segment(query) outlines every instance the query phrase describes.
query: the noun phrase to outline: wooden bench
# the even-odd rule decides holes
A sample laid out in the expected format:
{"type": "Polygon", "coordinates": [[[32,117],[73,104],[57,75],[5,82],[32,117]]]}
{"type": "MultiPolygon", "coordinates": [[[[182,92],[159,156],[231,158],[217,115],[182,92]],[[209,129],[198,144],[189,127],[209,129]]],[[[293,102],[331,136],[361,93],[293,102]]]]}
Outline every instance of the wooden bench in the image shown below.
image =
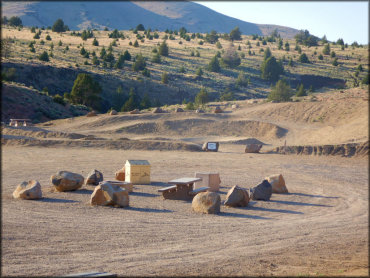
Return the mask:
{"type": "Polygon", "coordinates": [[[204,186],[205,187],[196,188],[198,189],[193,189],[193,190],[189,192],[189,194],[194,195],[195,195],[201,192],[205,192],[210,189],[210,187],[204,186]]]}

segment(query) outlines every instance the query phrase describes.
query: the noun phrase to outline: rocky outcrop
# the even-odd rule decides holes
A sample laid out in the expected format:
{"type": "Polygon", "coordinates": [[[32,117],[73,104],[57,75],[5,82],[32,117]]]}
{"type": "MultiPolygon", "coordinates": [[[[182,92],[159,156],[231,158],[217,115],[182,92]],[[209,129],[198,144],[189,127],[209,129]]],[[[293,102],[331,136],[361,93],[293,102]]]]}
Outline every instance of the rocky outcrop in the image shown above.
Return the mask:
{"type": "Polygon", "coordinates": [[[221,113],[224,111],[218,106],[216,106],[214,110],[214,113],[221,113]]]}
{"type": "Polygon", "coordinates": [[[54,186],[55,186],[56,190],[60,192],[69,191],[73,191],[78,189],[83,186],[84,178],[81,174],[74,173],[67,171],[60,171],[56,174],[51,176],[51,181],[54,186]]]}
{"type": "Polygon", "coordinates": [[[192,205],[192,209],[194,212],[198,212],[208,214],[216,214],[220,212],[220,208],[221,200],[220,195],[214,192],[203,192],[198,194],[193,198],[192,205]]]}
{"type": "Polygon", "coordinates": [[[175,109],[175,111],[176,113],[183,112],[185,111],[181,108],[179,107],[175,109]]]}
{"type": "Polygon", "coordinates": [[[224,205],[232,207],[244,207],[248,205],[249,201],[249,195],[246,189],[240,187],[236,185],[237,186],[233,186],[228,192],[226,196],[226,201],[225,199],[224,205]]]}
{"type": "Polygon", "coordinates": [[[114,110],[114,109],[110,111],[109,115],[117,115],[118,114],[116,110],[114,110]]]}
{"type": "Polygon", "coordinates": [[[108,206],[125,207],[129,206],[129,198],[128,191],[124,189],[117,185],[113,185],[109,183],[105,182],[107,183],[102,183],[97,186],[93,192],[90,199],[90,203],[91,205],[102,206],[108,206]]]}
{"type": "Polygon", "coordinates": [[[29,181],[25,181],[18,185],[14,192],[13,193],[13,198],[29,200],[40,199],[42,198],[42,192],[40,183],[36,180],[33,180],[29,181]]]}
{"type": "Polygon", "coordinates": [[[103,174],[99,171],[95,169],[88,174],[85,180],[85,184],[88,185],[98,185],[102,180],[103,182],[103,174]]]}
{"type": "Polygon", "coordinates": [[[164,110],[158,107],[154,108],[156,109],[153,109],[152,113],[164,113],[164,110]]]}
{"type": "Polygon", "coordinates": [[[288,193],[288,190],[286,186],[285,181],[282,175],[280,174],[275,174],[277,175],[272,175],[265,178],[271,185],[272,187],[272,192],[275,193],[288,193]]]}
{"type": "Polygon", "coordinates": [[[131,114],[140,114],[140,113],[139,109],[135,109],[129,112],[131,114]]]}
{"type": "Polygon", "coordinates": [[[272,193],[272,187],[270,183],[266,180],[263,180],[263,182],[255,187],[250,189],[251,193],[251,199],[254,200],[262,200],[266,201],[270,200],[272,193]]]}

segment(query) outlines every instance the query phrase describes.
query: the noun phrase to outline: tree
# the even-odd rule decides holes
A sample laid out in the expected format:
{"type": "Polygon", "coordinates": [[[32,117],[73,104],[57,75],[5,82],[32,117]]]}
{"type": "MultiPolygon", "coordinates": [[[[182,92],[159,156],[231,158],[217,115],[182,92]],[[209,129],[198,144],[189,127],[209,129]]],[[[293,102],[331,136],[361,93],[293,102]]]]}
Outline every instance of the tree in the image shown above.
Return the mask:
{"type": "Polygon", "coordinates": [[[38,58],[39,58],[39,60],[48,62],[49,60],[49,56],[47,52],[45,51],[41,54],[40,54],[38,58]]]}
{"type": "Polygon", "coordinates": [[[298,61],[302,63],[310,63],[310,62],[306,54],[304,53],[302,53],[299,57],[298,61]]]}
{"type": "Polygon", "coordinates": [[[107,54],[104,45],[100,52],[100,58],[103,59],[104,59],[107,54]]]}
{"type": "Polygon", "coordinates": [[[203,74],[203,71],[201,67],[198,67],[195,73],[197,76],[197,77],[201,78],[203,74]]]}
{"type": "Polygon", "coordinates": [[[229,35],[231,40],[233,41],[236,40],[241,40],[241,30],[240,32],[239,27],[236,27],[232,30],[231,30],[229,35]]]}
{"type": "Polygon", "coordinates": [[[52,40],[49,34],[45,37],[45,39],[50,41],[51,40],[52,40]]]}
{"type": "Polygon", "coordinates": [[[291,96],[291,90],[289,86],[286,82],[285,80],[279,80],[276,84],[272,89],[268,96],[268,99],[272,101],[279,101],[277,102],[285,101],[289,101],[291,96]]]}
{"type": "Polygon", "coordinates": [[[321,53],[318,57],[319,60],[323,60],[323,55],[321,53]]]}
{"type": "Polygon", "coordinates": [[[228,67],[233,68],[234,68],[240,65],[241,61],[241,60],[233,45],[231,45],[224,53],[224,54],[222,57],[222,63],[228,67]]]}
{"type": "Polygon", "coordinates": [[[151,107],[152,106],[151,101],[147,93],[145,93],[140,103],[141,110],[142,109],[146,109],[151,107]]]}
{"type": "Polygon", "coordinates": [[[234,94],[228,87],[225,91],[220,94],[220,101],[230,101],[234,100],[234,94]]]}
{"type": "Polygon", "coordinates": [[[344,46],[344,42],[342,38],[339,38],[336,43],[339,45],[340,45],[344,46]]]}
{"type": "Polygon", "coordinates": [[[324,35],[321,40],[322,43],[324,44],[328,43],[328,41],[326,35],[324,35]]]}
{"type": "Polygon", "coordinates": [[[271,56],[271,57],[264,61],[261,66],[261,77],[272,82],[274,82],[278,80],[280,75],[284,73],[284,69],[282,65],[282,64],[277,62],[275,57],[273,56],[271,56]]]}
{"type": "Polygon", "coordinates": [[[145,28],[143,24],[138,24],[136,28],[134,29],[137,31],[145,31],[145,28]]]}
{"type": "Polygon", "coordinates": [[[197,106],[201,106],[205,104],[209,101],[209,97],[207,92],[203,87],[197,95],[196,94],[195,101],[195,105],[197,106]]]}
{"type": "Polygon", "coordinates": [[[297,93],[296,94],[297,97],[306,96],[307,96],[306,89],[305,91],[304,86],[305,85],[301,84],[298,89],[297,93]]]}
{"type": "Polygon", "coordinates": [[[160,57],[159,53],[155,53],[152,58],[151,61],[154,63],[161,63],[161,55],[160,57]]]}
{"type": "Polygon", "coordinates": [[[139,47],[138,41],[136,39],[133,45],[135,47],[139,47]]]}
{"type": "Polygon", "coordinates": [[[169,48],[165,40],[160,44],[159,49],[159,54],[163,56],[168,56],[169,54],[169,48]]]}
{"type": "Polygon", "coordinates": [[[288,42],[286,42],[284,46],[286,51],[289,51],[290,50],[290,46],[288,42]]]}
{"type": "Polygon", "coordinates": [[[271,58],[272,53],[271,55],[271,51],[269,47],[267,47],[264,53],[264,60],[267,60],[270,56],[271,58]]]}
{"type": "Polygon", "coordinates": [[[205,38],[205,42],[206,41],[209,43],[213,44],[219,41],[218,40],[219,37],[216,31],[212,30],[209,34],[207,33],[205,38]]]}
{"type": "Polygon", "coordinates": [[[99,110],[100,106],[101,97],[100,96],[102,89],[99,83],[93,79],[91,75],[84,73],[79,73],[74,83],[70,96],[72,103],[77,104],[82,104],[97,110],[99,110]]]}
{"type": "Polygon", "coordinates": [[[8,21],[8,23],[9,25],[14,27],[18,27],[22,26],[22,19],[21,21],[20,17],[16,16],[12,16],[8,21]]]}
{"type": "Polygon", "coordinates": [[[11,52],[11,47],[12,39],[8,37],[1,39],[1,56],[5,58],[8,58],[11,52]]]}
{"type": "Polygon", "coordinates": [[[99,43],[95,37],[92,43],[93,46],[99,46],[99,43]]]}
{"type": "Polygon", "coordinates": [[[302,30],[293,38],[295,38],[297,43],[305,45],[310,47],[311,46],[316,46],[318,43],[319,38],[316,37],[312,35],[311,36],[308,30],[302,30]]]}
{"type": "Polygon", "coordinates": [[[122,69],[124,64],[125,59],[124,58],[122,54],[120,55],[119,56],[115,65],[115,68],[118,69],[122,69]]]}
{"type": "Polygon", "coordinates": [[[333,51],[331,51],[330,56],[332,58],[336,57],[336,53],[333,51]]]}
{"type": "Polygon", "coordinates": [[[209,64],[208,65],[207,69],[212,72],[219,72],[221,70],[219,62],[217,57],[215,55],[211,60],[209,64]]]}
{"type": "Polygon", "coordinates": [[[133,88],[130,88],[129,97],[128,99],[124,104],[121,109],[122,113],[123,112],[131,111],[139,107],[139,102],[140,102],[137,95],[136,94],[133,88]]]}
{"type": "Polygon", "coordinates": [[[335,58],[332,63],[333,66],[338,66],[339,63],[338,62],[337,58],[335,58]]]}
{"type": "Polygon", "coordinates": [[[125,50],[124,55],[123,53],[123,58],[128,61],[132,60],[131,59],[131,55],[128,50],[125,50]]]}
{"type": "Polygon", "coordinates": [[[146,67],[146,63],[144,58],[141,53],[136,56],[135,61],[132,66],[132,69],[137,72],[142,70],[146,67]]]}
{"type": "Polygon", "coordinates": [[[66,27],[68,27],[64,25],[64,23],[62,19],[57,19],[53,25],[52,27],[52,31],[54,32],[58,32],[58,33],[66,31],[66,27]]]}
{"type": "Polygon", "coordinates": [[[322,53],[325,55],[329,55],[330,53],[330,48],[329,44],[326,44],[323,49],[322,53]]]}

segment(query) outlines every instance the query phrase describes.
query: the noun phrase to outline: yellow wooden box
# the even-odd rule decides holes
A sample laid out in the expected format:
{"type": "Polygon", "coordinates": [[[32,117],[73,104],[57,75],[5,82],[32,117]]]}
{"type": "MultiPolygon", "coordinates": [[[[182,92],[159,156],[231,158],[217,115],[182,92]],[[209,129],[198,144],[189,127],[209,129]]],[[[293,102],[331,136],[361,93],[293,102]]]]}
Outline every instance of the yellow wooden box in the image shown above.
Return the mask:
{"type": "Polygon", "coordinates": [[[125,166],[125,181],[128,182],[135,184],[150,184],[150,165],[148,161],[146,160],[127,160],[125,166]]]}

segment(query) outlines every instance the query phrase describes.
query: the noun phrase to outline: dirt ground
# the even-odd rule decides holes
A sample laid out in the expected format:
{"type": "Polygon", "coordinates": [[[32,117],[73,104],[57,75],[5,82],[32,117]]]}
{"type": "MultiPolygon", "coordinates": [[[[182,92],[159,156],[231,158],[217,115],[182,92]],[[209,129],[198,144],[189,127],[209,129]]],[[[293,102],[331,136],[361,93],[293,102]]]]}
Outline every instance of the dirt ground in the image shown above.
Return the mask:
{"type": "Polygon", "coordinates": [[[368,155],[355,157],[269,154],[266,150],[275,146],[282,146],[286,140],[288,145],[307,145],[338,144],[368,141],[368,93],[364,88],[318,94],[316,101],[250,104],[246,101],[239,101],[237,110],[226,107],[225,113],[219,114],[194,112],[155,114],[148,112],[137,115],[120,113],[116,116],[79,117],[54,121],[29,128],[2,128],[2,276],[56,276],[83,272],[98,271],[114,273],[120,276],[308,276],[369,276],[369,270],[369,196],[368,155]],[[221,201],[234,184],[246,188],[254,187],[269,175],[281,173],[285,178],[289,194],[273,194],[270,201],[251,201],[246,208],[229,208],[221,205],[221,213],[217,215],[205,215],[192,212],[191,202],[166,200],[157,191],[170,180],[182,177],[193,177],[196,172],[219,172],[222,182],[221,201]],[[148,185],[136,185],[130,196],[130,208],[94,207],[89,205],[92,186],[68,193],[54,192],[49,177],[62,169],[86,175],[93,169],[101,170],[105,180],[113,180],[115,172],[123,167],[126,159],[145,159],[150,162],[152,183],[148,185]],[[34,178],[41,183],[44,198],[37,201],[21,201],[12,198],[12,193],[18,184],[34,178]],[[203,142],[217,139],[220,143],[219,153],[195,152],[203,142]],[[262,154],[244,154],[245,143],[249,140],[263,142],[262,154]]]}
{"type": "Polygon", "coordinates": [[[100,271],[115,273],[121,276],[185,276],[198,275],[202,276],[309,275],[328,275],[332,276],[353,275],[368,275],[368,158],[350,158],[265,154],[243,154],[244,146],[224,145],[219,153],[207,153],[176,151],[105,150],[92,148],[40,147],[24,147],[2,146],[2,275],[56,276],[79,272],[100,271]],[[179,177],[192,177],[196,171],[219,171],[222,182],[221,197],[223,201],[228,188],[236,184],[248,188],[256,185],[268,174],[283,173],[290,194],[273,194],[270,201],[253,201],[245,208],[230,208],[222,206],[220,215],[204,215],[191,212],[191,202],[164,200],[157,190],[170,180],[179,177]],[[85,175],[94,168],[103,172],[105,180],[114,179],[114,172],[122,167],[126,159],[146,159],[152,164],[152,185],[136,185],[130,197],[130,208],[93,207],[88,204],[93,187],[84,187],[78,191],[66,193],[53,192],[49,177],[59,170],[68,170],[85,175]],[[28,179],[38,179],[42,186],[44,199],[37,201],[23,201],[12,199],[11,195],[17,184],[28,179]]]}

